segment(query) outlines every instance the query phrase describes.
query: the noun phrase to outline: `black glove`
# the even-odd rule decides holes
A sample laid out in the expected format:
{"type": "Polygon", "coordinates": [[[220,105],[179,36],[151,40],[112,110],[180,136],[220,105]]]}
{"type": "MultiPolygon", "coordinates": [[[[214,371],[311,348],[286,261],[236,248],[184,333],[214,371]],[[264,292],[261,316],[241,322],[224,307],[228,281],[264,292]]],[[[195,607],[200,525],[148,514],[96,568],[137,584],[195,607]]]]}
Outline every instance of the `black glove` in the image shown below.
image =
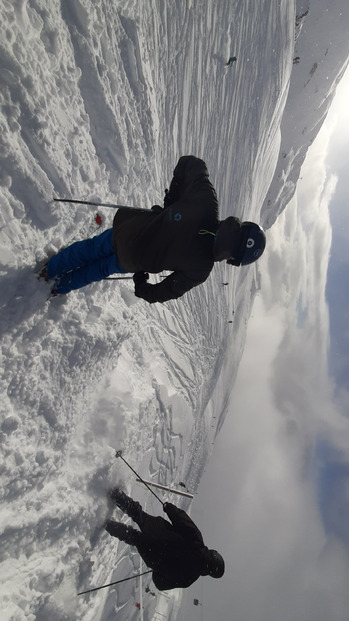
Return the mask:
{"type": "Polygon", "coordinates": [[[161,213],[163,210],[163,208],[159,205],[153,205],[151,208],[151,210],[157,214],[161,213]]]}
{"type": "Polygon", "coordinates": [[[140,285],[147,282],[146,281],[149,279],[149,274],[145,272],[141,271],[140,272],[136,272],[133,276],[133,280],[136,286],[140,285]]]}
{"type": "Polygon", "coordinates": [[[172,507],[177,508],[173,504],[169,502],[165,502],[163,505],[163,511],[166,513],[168,513],[169,509],[170,511],[172,507]]]}
{"type": "Polygon", "coordinates": [[[143,297],[142,293],[144,289],[147,285],[147,281],[149,278],[149,274],[145,272],[136,272],[133,276],[133,280],[135,284],[135,293],[136,297],[143,297]]]}

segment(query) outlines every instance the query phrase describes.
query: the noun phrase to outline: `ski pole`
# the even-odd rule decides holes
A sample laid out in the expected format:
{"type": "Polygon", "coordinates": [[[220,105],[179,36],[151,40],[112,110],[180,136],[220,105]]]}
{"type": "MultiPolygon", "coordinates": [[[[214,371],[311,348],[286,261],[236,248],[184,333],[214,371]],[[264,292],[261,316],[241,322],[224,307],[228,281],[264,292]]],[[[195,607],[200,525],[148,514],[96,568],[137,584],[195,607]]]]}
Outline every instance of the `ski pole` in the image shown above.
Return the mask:
{"type": "Polygon", "coordinates": [[[93,592],[104,588],[124,582],[146,574],[151,573],[152,570],[149,570],[138,574],[136,574],[127,578],[123,579],[107,584],[97,587],[81,592],[77,593],[77,595],[81,595],[93,592]]]}
{"type": "Polygon", "coordinates": [[[144,208],[127,206],[123,205],[108,203],[97,202],[81,200],[73,199],[69,199],[53,198],[53,201],[58,202],[64,202],[78,204],[97,206],[108,207],[116,209],[120,208],[124,208],[131,209],[139,211],[151,212],[151,210],[144,208]]]}
{"type": "MultiPolygon", "coordinates": [[[[122,277],[105,277],[104,280],[120,280],[133,279],[133,276],[126,276],[122,277]]],[[[162,275],[161,278],[166,278],[166,275],[162,275]]]]}
{"type": "Polygon", "coordinates": [[[123,458],[121,449],[117,451],[115,457],[117,458],[121,457],[121,458],[124,462],[132,471],[138,478],[148,489],[163,506],[165,504],[154,492],[149,486],[140,476],[130,465],[127,461],[123,458]]]}

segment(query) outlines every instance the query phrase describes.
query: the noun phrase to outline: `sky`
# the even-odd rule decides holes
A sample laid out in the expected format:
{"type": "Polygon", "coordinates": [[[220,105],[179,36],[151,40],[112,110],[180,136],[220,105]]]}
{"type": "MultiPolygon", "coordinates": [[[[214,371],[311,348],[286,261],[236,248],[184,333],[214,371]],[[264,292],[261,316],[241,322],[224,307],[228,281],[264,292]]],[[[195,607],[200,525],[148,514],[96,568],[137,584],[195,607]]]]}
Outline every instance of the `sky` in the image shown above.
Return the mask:
{"type": "Polygon", "coordinates": [[[348,289],[346,285],[349,259],[348,240],[349,153],[348,70],[339,87],[325,123],[309,151],[302,169],[295,196],[268,233],[268,248],[261,261],[262,285],[255,301],[248,329],[248,337],[226,420],[216,442],[212,458],[201,482],[191,515],[203,532],[207,545],[221,551],[227,560],[227,575],[217,583],[204,578],[186,594],[183,605],[183,618],[191,611],[191,619],[231,618],[235,621],[304,619],[308,621],[335,619],[345,621],[348,612],[347,579],[349,564],[349,432],[347,408],[348,398],[348,289]],[[203,606],[193,607],[194,597],[201,599],[203,606]]]}
{"type": "Polygon", "coordinates": [[[329,167],[337,177],[336,195],[330,205],[330,216],[333,232],[333,240],[329,268],[327,288],[327,297],[330,308],[330,328],[331,332],[330,363],[330,370],[339,389],[348,389],[349,363],[349,342],[348,317],[349,295],[348,289],[343,278],[347,280],[349,257],[348,247],[349,237],[349,210],[348,206],[349,188],[349,115],[348,104],[349,76],[348,72],[339,87],[335,103],[329,116],[328,123],[333,126],[333,135],[328,155],[327,162],[329,167]]]}

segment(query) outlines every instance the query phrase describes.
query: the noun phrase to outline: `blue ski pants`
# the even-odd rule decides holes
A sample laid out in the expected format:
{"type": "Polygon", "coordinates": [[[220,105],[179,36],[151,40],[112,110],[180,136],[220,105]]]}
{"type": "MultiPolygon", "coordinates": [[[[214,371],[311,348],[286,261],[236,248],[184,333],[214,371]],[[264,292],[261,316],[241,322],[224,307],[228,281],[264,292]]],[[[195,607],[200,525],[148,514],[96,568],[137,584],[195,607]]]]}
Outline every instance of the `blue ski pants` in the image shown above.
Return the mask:
{"type": "Polygon", "coordinates": [[[113,246],[113,229],[108,229],[99,235],[85,240],[76,242],[60,251],[49,260],[46,268],[49,279],[55,278],[57,283],[54,288],[57,293],[63,294],[82,287],[93,282],[101,280],[114,273],[126,273],[119,264],[118,259],[113,246]]]}

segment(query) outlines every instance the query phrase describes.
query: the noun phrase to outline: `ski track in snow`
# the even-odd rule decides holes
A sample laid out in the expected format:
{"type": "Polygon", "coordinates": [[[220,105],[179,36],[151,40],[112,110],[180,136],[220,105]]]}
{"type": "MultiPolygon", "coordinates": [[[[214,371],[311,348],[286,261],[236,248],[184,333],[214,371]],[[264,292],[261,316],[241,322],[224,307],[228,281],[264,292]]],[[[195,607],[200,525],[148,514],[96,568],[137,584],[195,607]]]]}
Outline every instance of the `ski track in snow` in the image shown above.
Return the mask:
{"type": "MultiPolygon", "coordinates": [[[[118,483],[135,494],[151,512],[161,509],[113,454],[118,448],[143,477],[174,487],[184,480],[188,491],[194,493],[226,413],[226,404],[241,358],[250,306],[259,281],[257,268],[239,271],[217,265],[209,281],[177,301],[152,307],[134,298],[132,283],[98,283],[68,296],[47,301],[49,287],[35,278],[34,265],[63,246],[98,232],[92,208],[52,203],[53,196],[82,198],[144,206],[160,203],[178,157],[189,152],[205,159],[220,200],[221,214],[258,219],[278,158],[281,118],[288,92],[293,53],[295,8],[291,2],[161,2],[65,0],[3,0],[1,6],[0,223],[1,434],[1,597],[2,619],[40,621],[138,619],[136,581],[77,599],[76,591],[127,576],[139,570],[139,555],[108,537],[100,525],[113,512],[104,495],[107,488],[118,483]],[[238,50],[238,63],[230,69],[223,64],[233,50],[238,50]]],[[[165,610],[169,618],[175,618],[180,596],[176,592],[169,597],[144,595],[144,619],[152,619],[155,610],[165,610]]],[[[103,229],[111,226],[114,211],[103,208],[103,229]]]]}

